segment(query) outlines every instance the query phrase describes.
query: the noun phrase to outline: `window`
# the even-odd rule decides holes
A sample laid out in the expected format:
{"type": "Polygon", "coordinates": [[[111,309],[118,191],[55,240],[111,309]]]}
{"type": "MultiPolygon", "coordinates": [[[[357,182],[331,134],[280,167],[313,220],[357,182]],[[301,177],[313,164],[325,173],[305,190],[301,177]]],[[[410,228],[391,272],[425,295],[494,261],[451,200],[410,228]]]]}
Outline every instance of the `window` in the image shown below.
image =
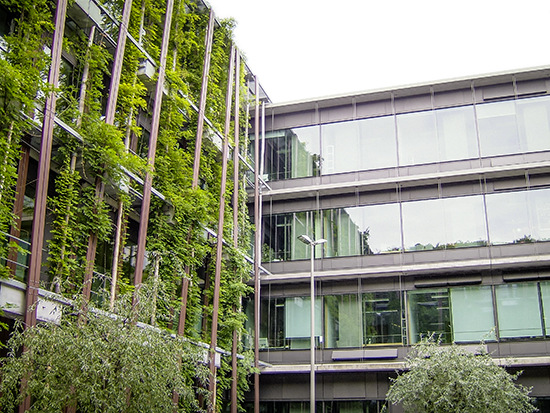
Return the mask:
{"type": "Polygon", "coordinates": [[[399,146],[399,165],[410,165],[434,162],[438,161],[438,153],[437,132],[434,111],[427,111],[425,112],[419,112],[403,114],[397,116],[397,130],[399,146]]]}
{"type": "Polygon", "coordinates": [[[519,283],[517,284],[510,284],[500,285],[496,287],[496,296],[498,319],[499,335],[501,338],[524,337],[538,337],[542,335],[541,315],[540,310],[538,289],[536,283],[519,283]]]}
{"type": "MultiPolygon", "coordinates": [[[[311,326],[311,302],[310,297],[292,297],[285,299],[285,337],[290,343],[290,349],[310,348],[311,326]]],[[[315,336],[318,337],[319,342],[323,341],[321,310],[321,298],[315,298],[315,336]]]]}
{"type": "Polygon", "coordinates": [[[412,291],[408,292],[409,339],[411,344],[419,342],[422,337],[433,335],[438,338],[447,343],[451,341],[451,329],[449,305],[449,295],[447,289],[437,289],[439,290],[423,291],[424,292],[412,291]]]}
{"type": "Polygon", "coordinates": [[[326,334],[326,348],[347,348],[354,347],[359,348],[363,346],[363,327],[361,311],[361,302],[357,294],[348,294],[344,295],[328,296],[324,297],[325,305],[325,316],[326,324],[325,328],[326,334]]]}
{"type": "MultiPolygon", "coordinates": [[[[320,159],[319,126],[310,126],[301,128],[287,129],[268,132],[265,134],[264,163],[264,174],[266,180],[278,180],[314,176],[318,176],[320,168],[320,159]]],[[[254,135],[251,135],[250,151],[254,160],[254,135]]]]}
{"type": "Polygon", "coordinates": [[[366,345],[371,344],[402,344],[402,328],[401,323],[402,317],[400,293],[396,292],[374,292],[372,293],[362,293],[363,309],[363,320],[364,342],[366,345]]]}
{"type": "Polygon", "coordinates": [[[322,125],[321,129],[322,149],[322,175],[346,172],[390,167],[397,165],[395,127],[394,118],[390,116],[373,118],[354,121],[322,125]]]}
{"type": "Polygon", "coordinates": [[[407,202],[403,203],[403,228],[405,251],[411,251],[454,248],[486,245],[487,239],[484,216],[483,198],[479,196],[463,197],[407,202]]]}
{"type": "Polygon", "coordinates": [[[450,292],[452,316],[452,329],[454,342],[478,342],[496,339],[492,292],[491,286],[476,286],[474,287],[459,287],[451,288],[450,292]]]}

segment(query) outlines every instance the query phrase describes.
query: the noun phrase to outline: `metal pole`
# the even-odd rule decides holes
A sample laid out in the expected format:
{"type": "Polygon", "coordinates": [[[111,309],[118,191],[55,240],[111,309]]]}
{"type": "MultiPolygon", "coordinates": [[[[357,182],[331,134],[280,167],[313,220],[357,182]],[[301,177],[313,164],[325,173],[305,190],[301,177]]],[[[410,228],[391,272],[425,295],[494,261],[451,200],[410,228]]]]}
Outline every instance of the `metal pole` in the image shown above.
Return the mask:
{"type": "MultiPolygon", "coordinates": [[[[164,28],[159,65],[159,71],[155,93],[155,98],[152,117],[150,138],[148,156],[148,165],[152,170],[154,167],[158,134],[160,121],[162,100],[163,96],[167,55],[169,46],[169,42],[171,27],[172,15],[174,0],[167,0],[164,28]]],[[[133,300],[133,306],[136,311],[139,303],[139,291],[142,282],[143,272],[144,258],[146,250],[146,241],[151,197],[152,181],[153,178],[151,173],[147,171],[144,182],[143,197],[140,218],[140,224],[139,228],[134,281],[135,289],[133,300]]]]}
{"type": "Polygon", "coordinates": [[[258,78],[256,75],[255,80],[255,130],[254,153],[255,157],[254,164],[254,214],[255,234],[254,257],[254,364],[256,371],[254,374],[254,413],[259,413],[259,386],[259,349],[260,317],[260,292],[259,269],[261,257],[261,241],[260,237],[261,231],[260,200],[259,177],[260,156],[259,137],[259,131],[260,127],[259,122],[260,112],[259,89],[258,78]]]}
{"type": "Polygon", "coordinates": [[[314,265],[315,243],[311,241],[310,245],[311,251],[311,256],[310,263],[311,261],[310,284],[310,297],[311,303],[310,308],[311,314],[310,319],[311,323],[310,328],[310,412],[315,413],[315,343],[315,300],[314,265]]]}
{"type": "MultiPolygon", "coordinates": [[[[205,53],[203,63],[203,69],[197,126],[197,130],[195,146],[195,154],[193,168],[192,190],[198,188],[200,165],[200,161],[202,142],[202,138],[204,127],[205,110],[209,75],[213,37],[215,17],[213,9],[210,9],[209,21],[205,37],[205,53]]],[[[191,267],[187,265],[185,268],[185,274],[182,280],[181,299],[180,312],[178,326],[178,334],[183,336],[185,329],[186,314],[191,267]]],[[[190,228],[187,237],[187,242],[190,242],[192,234],[192,228],[190,228]]]]}
{"type": "Polygon", "coordinates": [[[207,411],[216,412],[216,369],[215,360],[218,332],[218,323],[220,296],[223,246],[223,235],[225,208],[227,171],[228,161],[228,151],[231,114],[232,85],[234,65],[235,47],[232,45],[228,73],[228,81],[226,95],[226,109],[225,118],[224,139],[222,155],[222,173],[220,185],[220,197],[218,227],[216,251],[215,275],[213,301],[210,352],[210,373],[209,390],[211,393],[211,403],[207,411]]]}
{"type": "MultiPolygon", "coordinates": [[[[38,300],[38,293],[42,260],[42,250],[44,239],[44,235],[48,186],[53,139],[54,121],[56,105],[56,92],[53,88],[45,102],[39,161],[37,177],[35,209],[33,215],[33,225],[31,243],[31,253],[26,294],[26,311],[24,315],[25,329],[36,325],[36,304],[38,300]]],[[[54,30],[51,51],[51,65],[47,82],[55,88],[58,86],[67,7],[67,0],[59,0],[57,4],[54,30]]],[[[29,394],[23,401],[19,407],[19,412],[23,413],[31,407],[31,398],[29,394]]],[[[27,380],[24,376],[22,385],[27,380]]]]}

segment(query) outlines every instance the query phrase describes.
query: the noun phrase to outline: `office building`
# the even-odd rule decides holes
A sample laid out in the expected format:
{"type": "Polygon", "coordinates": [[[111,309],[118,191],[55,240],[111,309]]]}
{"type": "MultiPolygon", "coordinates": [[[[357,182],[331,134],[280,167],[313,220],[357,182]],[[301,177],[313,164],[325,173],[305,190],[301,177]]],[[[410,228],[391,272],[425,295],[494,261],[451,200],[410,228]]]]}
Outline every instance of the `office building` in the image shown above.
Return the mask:
{"type": "MultiPolygon", "coordinates": [[[[262,264],[269,273],[261,274],[260,358],[271,365],[261,370],[261,401],[265,412],[309,412],[310,332],[310,248],[297,238],[302,235],[327,241],[315,247],[315,340],[316,404],[318,412],[379,412],[395,371],[401,368],[408,351],[422,336],[435,335],[444,343],[484,345],[497,361],[509,360],[510,371],[523,370],[518,382],[531,387],[540,411],[550,411],[550,317],[550,68],[544,67],[280,104],[269,103],[255,115],[260,117],[259,146],[262,156],[261,173],[267,184],[262,188],[262,264]]],[[[393,405],[389,411],[402,411],[393,405]]]]}

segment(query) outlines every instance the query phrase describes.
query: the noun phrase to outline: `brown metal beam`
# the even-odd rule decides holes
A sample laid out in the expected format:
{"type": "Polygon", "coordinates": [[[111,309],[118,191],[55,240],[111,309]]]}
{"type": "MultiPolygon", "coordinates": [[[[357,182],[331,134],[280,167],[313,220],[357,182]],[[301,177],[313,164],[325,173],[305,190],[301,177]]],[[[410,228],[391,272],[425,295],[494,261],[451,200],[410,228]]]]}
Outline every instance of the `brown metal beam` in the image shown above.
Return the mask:
{"type": "MultiPolygon", "coordinates": [[[[238,217],[239,209],[239,188],[240,184],[239,157],[239,144],[240,124],[239,120],[240,112],[240,54],[237,49],[235,57],[235,96],[234,119],[234,129],[233,178],[233,245],[236,250],[238,248],[239,230],[239,221],[238,217]]],[[[232,340],[232,372],[231,395],[231,413],[237,413],[238,409],[238,368],[237,359],[239,335],[236,329],[234,330],[232,340]]],[[[234,311],[241,311],[241,306],[239,303],[239,308],[234,308],[234,311]]]]}
{"type": "Polygon", "coordinates": [[[220,295],[223,245],[223,234],[225,210],[226,189],[229,143],[229,138],[231,115],[232,88],[235,53],[235,47],[232,45],[229,65],[225,106],[226,105],[223,149],[222,152],[222,171],[220,187],[220,196],[216,252],[215,275],[211,332],[210,351],[210,375],[209,388],[211,399],[211,403],[208,410],[212,412],[216,411],[216,379],[215,350],[217,345],[218,323],[220,295]]]}
{"type": "MultiPolygon", "coordinates": [[[[21,157],[19,161],[17,176],[15,199],[13,211],[15,217],[15,221],[11,228],[10,233],[12,237],[20,238],[21,233],[22,219],[25,192],[30,156],[30,148],[24,144],[21,149],[21,157]]],[[[9,252],[7,265],[10,270],[11,275],[14,276],[16,271],[18,252],[17,248],[10,248],[9,252]]],[[[12,238],[12,241],[19,242],[12,238]]]]}
{"type": "Polygon", "coordinates": [[[260,315],[260,288],[259,271],[261,256],[261,237],[260,194],[259,169],[260,163],[259,130],[260,107],[259,96],[259,85],[257,75],[255,78],[255,114],[254,167],[254,216],[255,232],[254,255],[254,363],[256,370],[254,374],[254,412],[259,413],[259,349],[260,315]]]}
{"type": "MultiPolygon", "coordinates": [[[[155,93],[155,97],[153,111],[148,153],[148,165],[151,171],[154,167],[157,143],[164,86],[167,56],[169,45],[174,0],[167,0],[163,36],[160,54],[159,70],[155,93]]],[[[136,287],[133,299],[133,306],[136,307],[139,303],[139,292],[142,281],[144,260],[146,249],[146,243],[152,184],[152,172],[147,172],[145,178],[139,228],[136,259],[134,283],[136,287]]]]}
{"type": "Polygon", "coordinates": [[[131,14],[132,0],[126,0],[123,7],[122,20],[120,25],[112,72],[109,95],[106,107],[105,122],[112,125],[113,124],[116,111],[116,107],[121,74],[123,63],[123,59],[128,32],[128,27],[131,14]]]}
{"type": "MultiPolygon", "coordinates": [[[[48,95],[45,102],[39,161],[37,177],[35,206],[33,216],[33,228],[31,240],[31,254],[26,294],[26,303],[27,309],[24,316],[25,329],[36,325],[36,308],[40,278],[40,272],[42,264],[42,250],[44,238],[46,207],[53,137],[53,133],[56,104],[56,94],[55,90],[58,86],[67,6],[67,0],[58,0],[55,18],[55,27],[52,40],[51,55],[51,65],[47,82],[52,85],[53,89],[48,95]]],[[[30,397],[26,397],[18,410],[23,413],[30,408],[30,397]]]]}
{"type": "MultiPolygon", "coordinates": [[[[105,123],[113,125],[116,111],[116,107],[125,47],[128,31],[128,25],[130,17],[132,4],[132,0],[126,0],[124,3],[122,19],[119,30],[119,34],[114,59],[110,87],[105,116],[105,123]]],[[[95,260],[98,240],[96,234],[90,233],[87,249],[86,263],[83,286],[83,297],[85,307],[90,298],[93,279],[93,269],[95,265],[95,260]]],[[[103,179],[99,178],[96,181],[96,203],[103,203],[104,193],[105,189],[103,179]]]]}
{"type": "MultiPolygon", "coordinates": [[[[193,169],[192,189],[196,189],[198,184],[200,165],[200,160],[202,145],[202,138],[204,127],[205,109],[208,84],[213,37],[215,16],[213,10],[210,10],[209,22],[205,37],[205,53],[203,67],[203,72],[197,126],[197,130],[195,146],[195,153],[193,169]]],[[[184,335],[190,275],[190,266],[185,266],[185,274],[182,280],[181,301],[180,312],[178,326],[178,335],[184,335]]],[[[191,227],[186,240],[190,242],[192,230],[191,227]]]]}

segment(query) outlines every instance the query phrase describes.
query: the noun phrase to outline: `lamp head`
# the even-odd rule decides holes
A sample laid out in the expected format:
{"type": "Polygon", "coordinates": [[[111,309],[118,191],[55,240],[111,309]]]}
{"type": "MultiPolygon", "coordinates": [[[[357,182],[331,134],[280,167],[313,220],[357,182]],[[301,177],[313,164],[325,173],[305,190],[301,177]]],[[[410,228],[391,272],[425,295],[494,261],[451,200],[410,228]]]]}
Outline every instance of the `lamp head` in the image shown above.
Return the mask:
{"type": "Polygon", "coordinates": [[[299,235],[298,238],[300,241],[308,245],[314,245],[314,243],[312,239],[309,236],[305,235],[299,235]]]}

